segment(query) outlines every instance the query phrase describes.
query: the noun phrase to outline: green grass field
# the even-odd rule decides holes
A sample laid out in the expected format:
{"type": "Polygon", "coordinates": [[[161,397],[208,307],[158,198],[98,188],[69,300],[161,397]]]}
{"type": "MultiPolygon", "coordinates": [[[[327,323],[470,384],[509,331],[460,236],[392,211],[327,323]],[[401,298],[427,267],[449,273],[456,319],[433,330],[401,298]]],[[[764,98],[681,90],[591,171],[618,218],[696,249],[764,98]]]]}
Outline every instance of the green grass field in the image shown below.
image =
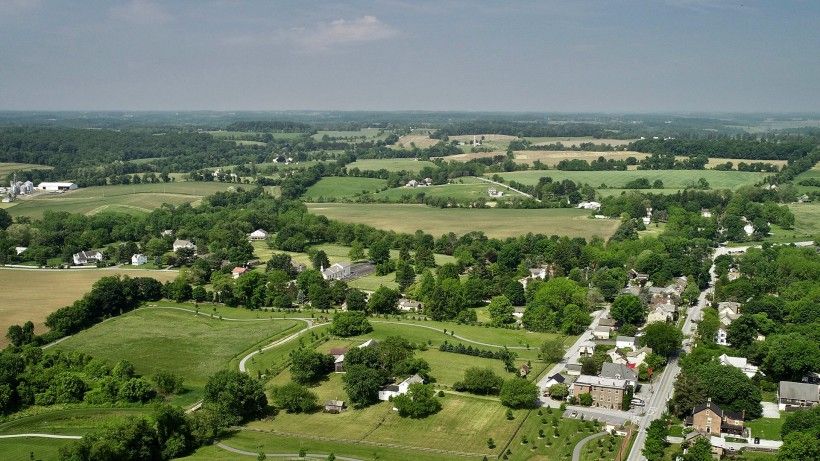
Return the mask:
{"type": "Polygon", "coordinates": [[[596,235],[607,238],[613,234],[618,225],[618,220],[600,220],[591,218],[588,210],[565,209],[442,209],[410,204],[377,204],[315,203],[306,205],[313,213],[325,215],[329,218],[347,222],[366,224],[381,229],[407,233],[412,233],[419,229],[437,236],[453,232],[459,235],[474,231],[481,231],[490,237],[502,238],[530,233],[538,233],[548,235],[563,235],[588,238],[596,235]]]}
{"type": "Polygon", "coordinates": [[[764,439],[777,440],[781,440],[781,429],[785,420],[785,416],[781,418],[760,418],[755,420],[747,421],[745,425],[751,429],[752,437],[759,437],[764,439]]]}
{"type": "Polygon", "coordinates": [[[525,198],[523,195],[503,188],[504,196],[499,199],[489,197],[488,192],[488,188],[497,186],[469,177],[465,177],[455,183],[414,188],[402,187],[390,189],[374,194],[374,198],[398,202],[404,197],[409,197],[414,198],[419,194],[423,194],[428,197],[446,198],[450,198],[458,200],[475,200],[479,198],[483,198],[489,201],[502,201],[509,200],[513,198],[525,198]]]}
{"type": "Polygon", "coordinates": [[[383,139],[387,137],[387,133],[383,132],[381,128],[364,128],[356,131],[342,131],[322,130],[313,135],[314,140],[321,140],[326,135],[331,138],[354,138],[377,139],[383,139]]]}
{"type": "Polygon", "coordinates": [[[435,167],[435,163],[428,161],[422,161],[412,158],[395,158],[393,159],[366,159],[358,160],[346,166],[348,170],[356,168],[362,171],[378,171],[383,169],[389,171],[406,171],[415,173],[420,171],[426,167],[435,167]]]}
{"type": "Polygon", "coordinates": [[[815,180],[820,181],[820,163],[817,163],[810,169],[800,174],[792,181],[799,193],[804,194],[802,193],[816,192],[820,191],[820,187],[814,186],[809,186],[799,185],[800,181],[811,179],[815,180]]]}
{"type": "Polygon", "coordinates": [[[801,241],[808,241],[820,238],[820,203],[816,202],[811,202],[807,203],[793,203],[788,205],[795,216],[795,220],[794,229],[786,230],[774,225],[771,226],[771,235],[765,240],[772,243],[779,243],[801,241]]]}
{"type": "Polygon", "coordinates": [[[736,189],[744,185],[749,185],[758,182],[770,174],[764,173],[707,170],[639,170],[617,171],[580,171],[541,170],[537,171],[522,171],[499,174],[507,181],[514,181],[525,184],[537,184],[541,177],[550,177],[554,180],[560,180],[569,179],[577,183],[586,183],[594,187],[605,184],[610,188],[621,188],[629,181],[640,178],[645,178],[652,182],[659,179],[663,181],[665,189],[680,189],[695,183],[701,178],[706,179],[712,189],[736,189]]]}
{"type": "MultiPolygon", "coordinates": [[[[35,333],[40,334],[47,330],[43,323],[50,313],[59,308],[70,304],[89,291],[93,283],[102,277],[114,275],[143,276],[153,277],[162,282],[173,280],[178,274],[174,271],[163,271],[115,269],[42,270],[32,270],[4,268],[0,270],[0,290],[2,301],[0,305],[0,331],[6,332],[10,325],[23,323],[29,320],[35,323],[35,333]]],[[[0,348],[8,344],[4,334],[0,339],[0,348]]]]}
{"type": "MultiPolygon", "coordinates": [[[[0,162],[0,179],[5,179],[6,175],[15,171],[28,170],[51,169],[54,167],[43,165],[22,163],[8,162],[0,162]]],[[[3,181],[5,186],[9,186],[3,181]]]]}
{"type": "Polygon", "coordinates": [[[60,211],[90,215],[102,212],[147,213],[165,203],[177,205],[184,203],[196,203],[206,196],[221,191],[229,190],[232,184],[209,182],[190,182],[178,181],[169,183],[103,186],[83,188],[62,194],[40,194],[13,202],[7,211],[13,216],[23,216],[40,217],[45,210],[60,211]]]}
{"type": "MultiPolygon", "coordinates": [[[[142,308],[127,314],[113,318],[75,335],[54,347],[59,349],[81,351],[113,363],[124,358],[131,361],[140,375],[151,375],[159,371],[169,371],[183,377],[185,387],[194,391],[183,395],[181,401],[194,402],[209,376],[239,360],[242,353],[272,341],[276,337],[295,331],[304,323],[291,320],[229,321],[173,310],[142,308]]],[[[204,305],[201,312],[209,312],[204,305]]]]}
{"type": "Polygon", "coordinates": [[[307,199],[332,198],[340,198],[351,197],[364,192],[374,192],[386,186],[386,180],[374,178],[344,177],[325,177],[309,188],[303,196],[307,199]]]}

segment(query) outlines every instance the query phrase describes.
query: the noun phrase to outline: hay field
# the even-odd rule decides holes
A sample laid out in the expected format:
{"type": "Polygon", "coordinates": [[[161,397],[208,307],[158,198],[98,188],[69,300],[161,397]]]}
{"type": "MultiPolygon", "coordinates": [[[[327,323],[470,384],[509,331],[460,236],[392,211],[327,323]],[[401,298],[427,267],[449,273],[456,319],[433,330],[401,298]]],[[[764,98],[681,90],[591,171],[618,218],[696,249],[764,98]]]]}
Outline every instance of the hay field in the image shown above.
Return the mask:
{"type": "Polygon", "coordinates": [[[588,238],[595,235],[607,238],[613,234],[618,225],[618,220],[605,220],[591,219],[588,210],[566,209],[441,209],[421,205],[399,204],[359,204],[337,203],[306,204],[313,213],[325,215],[329,218],[347,222],[367,224],[377,228],[399,232],[412,233],[419,229],[436,236],[453,232],[459,235],[474,231],[483,231],[487,236],[502,238],[530,233],[552,234],[588,238]]]}
{"type": "Polygon", "coordinates": [[[658,179],[664,182],[664,189],[681,189],[698,181],[699,177],[707,180],[712,189],[736,189],[744,185],[750,185],[762,180],[768,173],[707,170],[639,170],[617,171],[573,171],[551,170],[539,170],[535,171],[522,171],[499,174],[507,181],[515,181],[525,184],[537,184],[540,177],[551,177],[555,180],[569,179],[579,183],[586,183],[596,187],[604,183],[610,188],[621,188],[629,181],[640,178],[645,178],[652,182],[658,179]]]}
{"type": "MultiPolygon", "coordinates": [[[[53,167],[44,165],[21,163],[10,162],[6,163],[0,163],[0,179],[4,179],[7,174],[17,171],[26,170],[33,170],[52,169],[53,167]]],[[[7,186],[7,183],[2,185],[7,186]]]]}
{"type": "Polygon", "coordinates": [[[488,189],[492,187],[497,188],[494,184],[489,183],[470,177],[465,177],[449,184],[437,185],[413,188],[401,187],[390,189],[374,194],[374,198],[398,202],[407,196],[415,198],[418,194],[423,194],[428,197],[450,198],[458,200],[475,200],[481,198],[491,201],[506,201],[516,198],[522,199],[526,197],[516,192],[502,188],[504,195],[500,198],[491,198],[488,194],[488,189]]]}
{"type": "Polygon", "coordinates": [[[399,139],[393,146],[394,148],[405,149],[411,149],[413,144],[418,148],[422,149],[430,147],[441,141],[439,140],[430,138],[428,134],[411,133],[413,134],[402,135],[399,139]]]}
{"type": "Polygon", "coordinates": [[[348,171],[354,168],[357,168],[362,171],[377,171],[384,169],[391,172],[398,171],[406,171],[415,173],[420,171],[426,167],[430,167],[435,168],[436,165],[432,162],[419,160],[412,158],[396,158],[394,159],[361,159],[347,165],[348,171]]]}
{"type": "MultiPolygon", "coordinates": [[[[35,322],[35,332],[39,334],[47,331],[43,323],[48,315],[55,310],[70,304],[89,291],[94,282],[103,276],[120,275],[152,277],[163,282],[174,279],[177,275],[177,271],[158,271],[134,269],[91,269],[51,270],[0,268],[0,290],[2,301],[0,305],[0,331],[5,332],[10,325],[23,323],[28,320],[35,322]]],[[[4,335],[0,339],[0,346],[5,346],[7,341],[4,335]]]]}
{"type": "Polygon", "coordinates": [[[549,167],[556,167],[561,160],[581,159],[590,162],[603,156],[606,159],[625,160],[629,157],[634,157],[639,160],[645,158],[648,154],[634,151],[573,151],[528,150],[524,151],[514,151],[515,162],[532,165],[537,159],[549,167]]]}
{"type": "Polygon", "coordinates": [[[582,143],[604,144],[608,144],[614,147],[627,145],[638,139],[626,139],[600,138],[600,139],[589,136],[585,136],[581,137],[528,137],[524,138],[536,146],[560,143],[567,147],[578,146],[582,143]]]}
{"type": "Polygon", "coordinates": [[[40,193],[27,198],[21,198],[11,204],[7,211],[13,216],[22,216],[41,217],[45,210],[64,211],[90,215],[107,211],[131,213],[146,213],[158,208],[164,203],[176,205],[187,203],[195,204],[205,196],[234,187],[240,186],[227,183],[209,182],[192,182],[178,181],[169,183],[102,186],[83,188],[61,194],[40,193]]]}

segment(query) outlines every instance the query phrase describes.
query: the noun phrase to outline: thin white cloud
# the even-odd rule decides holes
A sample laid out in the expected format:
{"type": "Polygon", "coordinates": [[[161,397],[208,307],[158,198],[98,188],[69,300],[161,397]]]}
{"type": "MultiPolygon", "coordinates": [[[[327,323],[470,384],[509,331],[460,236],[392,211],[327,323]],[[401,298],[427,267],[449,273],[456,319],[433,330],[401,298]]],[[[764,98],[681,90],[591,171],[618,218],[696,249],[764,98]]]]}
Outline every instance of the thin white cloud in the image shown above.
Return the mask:
{"type": "Polygon", "coordinates": [[[0,17],[16,15],[30,11],[38,8],[41,4],[41,0],[0,0],[0,17]]]}
{"type": "Polygon", "coordinates": [[[320,23],[312,28],[302,28],[292,29],[289,34],[295,42],[308,51],[321,51],[329,49],[336,45],[340,45],[385,40],[393,37],[398,34],[395,29],[381,21],[376,16],[366,15],[359,18],[350,20],[342,19],[320,23]]]}
{"type": "Polygon", "coordinates": [[[137,25],[156,25],[163,24],[172,20],[173,16],[169,13],[161,6],[149,0],[131,0],[126,3],[111,8],[110,13],[113,19],[126,22],[137,25]]]}

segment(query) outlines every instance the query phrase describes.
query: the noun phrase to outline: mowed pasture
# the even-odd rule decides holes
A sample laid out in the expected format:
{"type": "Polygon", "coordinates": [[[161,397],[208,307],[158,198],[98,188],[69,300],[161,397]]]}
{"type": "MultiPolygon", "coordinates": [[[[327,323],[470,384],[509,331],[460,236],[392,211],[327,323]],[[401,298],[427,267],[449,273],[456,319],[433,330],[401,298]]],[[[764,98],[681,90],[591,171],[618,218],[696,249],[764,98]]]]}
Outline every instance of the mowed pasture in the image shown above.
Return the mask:
{"type": "Polygon", "coordinates": [[[588,238],[594,236],[606,238],[612,235],[619,224],[617,220],[601,219],[592,219],[588,210],[568,209],[472,209],[457,208],[443,209],[411,204],[307,203],[307,207],[314,213],[324,215],[331,219],[347,222],[365,224],[381,229],[412,234],[419,229],[438,237],[451,232],[461,235],[475,231],[481,231],[490,237],[504,238],[529,233],[538,233],[548,235],[562,235],[588,238]]]}
{"type": "Polygon", "coordinates": [[[768,175],[767,173],[707,170],[640,170],[618,171],[573,171],[551,170],[537,170],[503,173],[499,174],[506,181],[514,181],[524,184],[536,185],[541,177],[550,177],[554,180],[561,180],[568,179],[578,183],[585,183],[595,187],[605,185],[610,188],[622,188],[630,181],[640,178],[646,178],[651,183],[657,180],[662,180],[665,189],[681,189],[694,184],[701,178],[705,179],[712,189],[736,189],[742,186],[755,184],[768,175]]]}
{"type": "Polygon", "coordinates": [[[28,216],[38,218],[47,210],[93,215],[102,212],[147,213],[159,207],[164,203],[179,205],[185,203],[195,204],[208,195],[242,185],[214,182],[192,182],[178,181],[167,183],[100,186],[82,188],[61,194],[40,193],[14,202],[7,210],[13,216],[28,216]]]}
{"type": "Polygon", "coordinates": [[[341,198],[352,197],[359,194],[367,192],[374,192],[386,186],[387,182],[386,180],[375,178],[353,177],[324,177],[306,191],[302,198],[314,200],[321,198],[341,198]]]}
{"type": "Polygon", "coordinates": [[[362,171],[373,171],[386,170],[391,172],[404,171],[416,173],[427,167],[436,168],[434,162],[418,160],[413,158],[395,158],[393,159],[361,159],[347,165],[346,167],[348,171],[356,168],[362,171]]]}
{"type": "Polygon", "coordinates": [[[499,188],[496,185],[470,177],[466,177],[449,184],[411,188],[413,187],[402,187],[390,189],[374,194],[374,198],[379,199],[385,199],[396,202],[400,201],[405,197],[414,198],[420,194],[424,194],[426,197],[449,198],[458,200],[473,201],[480,198],[486,199],[489,201],[507,201],[513,198],[527,198],[521,194],[502,187],[501,189],[505,194],[500,198],[491,198],[488,194],[488,188],[499,188]]]}
{"type": "MultiPolygon", "coordinates": [[[[91,289],[92,284],[104,276],[123,275],[134,277],[151,277],[163,282],[175,279],[178,273],[174,271],[165,271],[114,269],[80,269],[50,270],[1,268],[0,273],[0,290],[2,301],[0,305],[0,331],[5,332],[10,325],[23,323],[29,320],[35,323],[35,332],[39,334],[45,332],[46,328],[43,323],[49,314],[59,308],[69,305],[91,289]]],[[[0,347],[8,344],[4,334],[0,339],[0,347]]]]}
{"type": "Polygon", "coordinates": [[[648,154],[634,151],[561,151],[539,150],[526,150],[524,151],[514,151],[514,157],[516,163],[532,165],[534,162],[538,161],[550,167],[556,167],[560,161],[565,160],[579,159],[591,162],[601,157],[610,160],[625,160],[631,156],[639,160],[645,158],[648,154]]]}
{"type": "Polygon", "coordinates": [[[787,230],[775,225],[771,225],[771,235],[765,240],[770,242],[777,243],[804,241],[813,241],[820,238],[820,203],[816,202],[810,202],[806,203],[793,203],[788,205],[795,217],[795,221],[793,229],[787,230]]]}
{"type": "MultiPolygon", "coordinates": [[[[0,179],[4,179],[7,175],[16,171],[35,170],[51,169],[54,167],[43,165],[22,163],[8,162],[0,162],[0,179]]],[[[7,186],[9,184],[3,184],[3,186],[7,186]]]]}
{"type": "MultiPolygon", "coordinates": [[[[235,366],[241,356],[280,337],[294,332],[304,326],[304,322],[287,319],[245,319],[241,321],[220,320],[218,316],[199,315],[186,311],[148,307],[144,307],[100,323],[71,337],[55,346],[59,350],[80,351],[112,363],[124,359],[133,363],[138,374],[150,376],[160,371],[171,372],[185,378],[185,387],[194,391],[183,396],[185,401],[194,401],[210,375],[222,369],[235,366]]],[[[203,304],[200,311],[209,315],[209,307],[203,304]]]]}

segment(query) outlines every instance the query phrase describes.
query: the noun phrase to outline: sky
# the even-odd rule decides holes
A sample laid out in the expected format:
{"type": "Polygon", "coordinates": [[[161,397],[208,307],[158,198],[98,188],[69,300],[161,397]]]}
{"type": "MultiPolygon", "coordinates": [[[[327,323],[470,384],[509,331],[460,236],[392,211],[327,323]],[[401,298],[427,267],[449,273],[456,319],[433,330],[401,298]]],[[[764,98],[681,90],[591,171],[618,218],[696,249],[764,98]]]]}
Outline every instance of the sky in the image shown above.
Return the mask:
{"type": "Polygon", "coordinates": [[[814,0],[646,0],[559,1],[403,0],[348,1],[130,0],[114,1],[0,0],[0,110],[425,110],[587,112],[820,112],[820,1],[814,0]]]}

